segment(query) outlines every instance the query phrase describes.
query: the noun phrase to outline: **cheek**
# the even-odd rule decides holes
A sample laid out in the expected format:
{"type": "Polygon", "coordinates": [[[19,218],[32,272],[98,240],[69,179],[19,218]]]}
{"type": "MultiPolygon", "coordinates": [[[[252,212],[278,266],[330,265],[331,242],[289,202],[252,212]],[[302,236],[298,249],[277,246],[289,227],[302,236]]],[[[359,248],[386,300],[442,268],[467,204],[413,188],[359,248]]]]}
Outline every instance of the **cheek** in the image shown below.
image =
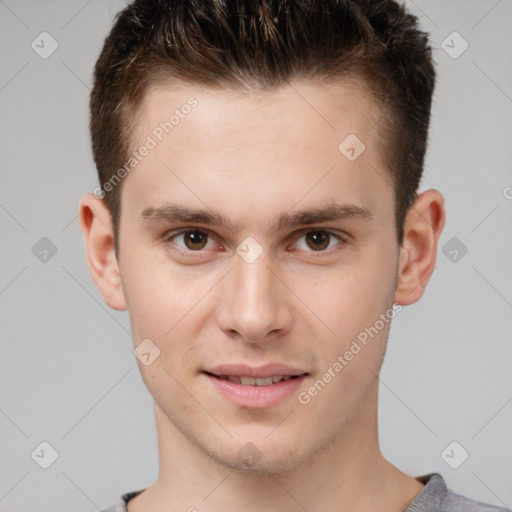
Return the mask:
{"type": "Polygon", "coordinates": [[[325,328],[326,335],[338,339],[342,345],[354,337],[363,329],[374,323],[389,307],[392,299],[394,267],[391,263],[385,264],[377,258],[367,260],[334,269],[330,272],[307,277],[303,276],[296,280],[294,290],[305,304],[304,311],[308,318],[314,319],[325,328]]]}
{"type": "Polygon", "coordinates": [[[165,261],[152,261],[150,254],[133,254],[123,261],[122,275],[123,287],[128,304],[134,339],[145,338],[166,339],[172,336],[173,332],[179,329],[183,320],[190,315],[208,289],[209,279],[197,279],[183,272],[179,272],[165,261]]]}

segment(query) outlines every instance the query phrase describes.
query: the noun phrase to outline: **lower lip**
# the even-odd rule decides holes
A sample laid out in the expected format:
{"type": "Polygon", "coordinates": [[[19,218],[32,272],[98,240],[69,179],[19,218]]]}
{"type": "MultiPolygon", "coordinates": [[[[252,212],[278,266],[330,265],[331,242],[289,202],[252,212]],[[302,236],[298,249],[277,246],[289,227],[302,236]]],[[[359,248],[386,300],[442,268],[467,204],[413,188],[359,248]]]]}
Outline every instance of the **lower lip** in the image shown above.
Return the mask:
{"type": "Polygon", "coordinates": [[[232,402],[239,406],[253,409],[268,408],[276,405],[296,391],[304,380],[307,375],[300,376],[266,386],[244,385],[232,382],[228,380],[217,378],[205,373],[206,376],[215,387],[219,391],[232,402]]]}

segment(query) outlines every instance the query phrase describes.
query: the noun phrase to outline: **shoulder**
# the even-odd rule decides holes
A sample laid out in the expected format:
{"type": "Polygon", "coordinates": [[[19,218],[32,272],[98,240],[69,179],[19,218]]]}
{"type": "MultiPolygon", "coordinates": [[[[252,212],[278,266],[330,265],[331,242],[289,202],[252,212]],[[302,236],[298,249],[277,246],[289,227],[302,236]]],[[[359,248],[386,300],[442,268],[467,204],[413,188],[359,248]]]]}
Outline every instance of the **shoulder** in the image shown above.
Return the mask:
{"type": "Polygon", "coordinates": [[[404,512],[511,512],[510,509],[495,506],[478,501],[456,493],[446,487],[446,483],[439,473],[434,473],[417,478],[426,484],[422,491],[407,508],[404,512]]]}
{"type": "Polygon", "coordinates": [[[442,510],[446,510],[448,512],[510,512],[510,509],[496,506],[477,501],[455,493],[448,489],[447,495],[442,504],[443,506],[442,510]]]}

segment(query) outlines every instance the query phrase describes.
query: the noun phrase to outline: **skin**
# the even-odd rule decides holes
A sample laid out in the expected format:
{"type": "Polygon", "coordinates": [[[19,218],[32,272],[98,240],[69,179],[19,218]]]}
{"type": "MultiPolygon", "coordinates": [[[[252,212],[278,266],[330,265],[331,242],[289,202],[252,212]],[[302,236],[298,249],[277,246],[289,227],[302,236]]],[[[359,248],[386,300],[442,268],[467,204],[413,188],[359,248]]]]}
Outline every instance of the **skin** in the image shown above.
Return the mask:
{"type": "Polygon", "coordinates": [[[202,371],[209,365],[238,362],[257,367],[269,362],[285,363],[309,373],[297,391],[307,391],[350,346],[354,339],[395,304],[410,305],[421,297],[435,265],[437,245],[445,220],[443,196],[433,189],[421,193],[406,218],[404,243],[399,247],[395,230],[392,179],[382,160],[377,142],[379,110],[368,95],[352,85],[303,82],[269,92],[248,94],[191,87],[162,87],[150,89],[141,107],[136,133],[141,144],[157,125],[192,95],[199,103],[126,177],[122,187],[119,255],[116,259],[110,214],[102,200],[89,193],[80,203],[80,218],[90,273],[110,308],[129,311],[135,347],[149,337],[161,352],[150,366],[139,365],[144,381],[154,400],[159,449],[159,476],[154,485],[128,503],[129,512],[171,510],[227,511],[241,508],[246,511],[401,510],[424,488],[422,483],[391,465],[380,453],[377,424],[378,373],[384,358],[389,323],[307,404],[299,403],[296,392],[272,407],[253,409],[236,405],[219,393],[202,371]],[[368,209],[372,215],[275,228],[278,215],[321,208],[331,202],[368,209]],[[140,218],[142,211],[171,203],[222,214],[232,226],[140,218]],[[337,149],[341,141],[353,132],[367,148],[353,163],[337,149]],[[264,250],[251,264],[245,261],[235,250],[251,235],[264,250]],[[250,441],[262,457],[248,469],[236,454],[250,441]],[[179,229],[206,232],[206,246],[199,251],[179,229]],[[323,230],[332,233],[325,247],[310,239],[323,230]]]}

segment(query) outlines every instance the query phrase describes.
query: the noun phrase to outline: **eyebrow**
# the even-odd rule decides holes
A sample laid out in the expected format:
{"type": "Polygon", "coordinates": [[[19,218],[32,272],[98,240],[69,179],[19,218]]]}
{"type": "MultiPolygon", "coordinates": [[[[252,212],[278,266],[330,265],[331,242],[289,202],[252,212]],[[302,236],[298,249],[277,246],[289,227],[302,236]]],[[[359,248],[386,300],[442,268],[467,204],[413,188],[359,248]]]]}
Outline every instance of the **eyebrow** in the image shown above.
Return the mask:
{"type": "MultiPolygon", "coordinates": [[[[299,211],[294,213],[284,212],[278,215],[276,220],[272,225],[271,230],[277,231],[292,227],[346,219],[365,220],[371,220],[373,216],[372,212],[366,208],[351,204],[330,203],[322,207],[299,211]]],[[[162,206],[145,208],[140,214],[141,221],[145,225],[155,222],[165,221],[170,222],[196,223],[214,226],[226,226],[231,232],[236,231],[236,226],[224,215],[216,211],[190,208],[183,205],[172,203],[166,203],[162,206]]]]}

